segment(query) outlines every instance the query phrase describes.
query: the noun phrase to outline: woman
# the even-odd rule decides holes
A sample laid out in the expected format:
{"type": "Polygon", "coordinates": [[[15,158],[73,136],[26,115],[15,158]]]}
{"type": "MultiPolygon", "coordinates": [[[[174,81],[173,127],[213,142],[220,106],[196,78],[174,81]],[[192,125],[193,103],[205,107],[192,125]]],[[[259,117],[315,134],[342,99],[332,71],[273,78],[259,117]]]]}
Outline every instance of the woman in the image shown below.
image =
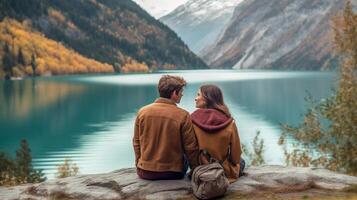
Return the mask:
{"type": "MultiPolygon", "coordinates": [[[[197,110],[191,114],[195,132],[197,138],[200,150],[207,150],[211,157],[215,159],[223,162],[222,165],[229,181],[231,183],[237,180],[239,176],[242,172],[244,167],[244,161],[241,163],[241,146],[236,125],[226,105],[224,104],[222,92],[216,85],[205,85],[201,86],[195,99],[197,110]]],[[[208,162],[205,155],[201,154],[199,159],[202,164],[207,164],[208,162]]]]}

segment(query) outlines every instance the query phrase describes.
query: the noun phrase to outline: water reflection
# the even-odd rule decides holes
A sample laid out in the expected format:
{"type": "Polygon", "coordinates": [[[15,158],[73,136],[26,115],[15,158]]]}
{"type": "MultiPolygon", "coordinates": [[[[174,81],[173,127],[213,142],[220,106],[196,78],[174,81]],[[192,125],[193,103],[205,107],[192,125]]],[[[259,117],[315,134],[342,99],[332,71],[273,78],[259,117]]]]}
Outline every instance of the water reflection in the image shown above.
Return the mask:
{"type": "Polygon", "coordinates": [[[0,112],[1,110],[0,116],[1,118],[10,120],[14,119],[21,120],[27,117],[31,112],[45,108],[50,106],[56,103],[61,102],[69,96],[79,95],[84,91],[85,87],[78,85],[71,85],[67,83],[61,83],[45,82],[37,81],[34,79],[28,79],[23,81],[4,81],[0,82],[0,88],[2,88],[2,92],[0,94],[0,112]]]}
{"type": "Polygon", "coordinates": [[[81,173],[86,174],[90,174],[102,172],[108,172],[116,169],[133,166],[134,160],[131,143],[132,139],[133,121],[135,118],[135,114],[129,114],[124,116],[117,122],[108,122],[101,124],[88,125],[90,126],[102,129],[95,132],[83,134],[72,138],[72,139],[77,141],[80,145],[76,148],[68,148],[61,150],[49,151],[35,159],[34,161],[38,167],[45,169],[45,172],[49,178],[53,177],[57,170],[56,166],[63,163],[63,158],[68,157],[75,161],[80,170],[81,173]]]}
{"type": "MultiPolygon", "coordinates": [[[[149,74],[147,75],[83,76],[56,77],[49,79],[40,78],[14,82],[0,82],[1,93],[0,98],[0,149],[13,153],[21,138],[26,138],[31,145],[35,166],[43,169],[50,178],[54,175],[57,165],[63,162],[64,158],[69,157],[79,166],[81,173],[97,173],[106,172],[125,167],[132,167],[134,162],[134,156],[131,143],[135,114],[139,108],[154,101],[157,96],[156,85],[162,74],[149,74]]],[[[181,71],[176,73],[184,77],[189,83],[185,90],[183,99],[179,106],[191,112],[195,110],[194,101],[199,86],[204,83],[211,83],[218,84],[223,90],[226,102],[237,122],[242,142],[249,146],[253,139],[257,130],[261,130],[261,138],[265,139],[266,149],[266,161],[271,164],[283,164],[283,154],[281,148],[276,144],[280,135],[279,123],[296,123],[300,121],[305,109],[304,99],[307,89],[314,96],[318,98],[328,96],[331,87],[334,83],[334,73],[309,72],[279,72],[229,71],[222,71],[181,71]]]]}
{"type": "Polygon", "coordinates": [[[264,79],[260,80],[248,81],[232,82],[220,84],[224,91],[226,98],[229,98],[232,103],[242,106],[251,113],[254,113],[263,116],[265,119],[274,124],[285,123],[291,123],[295,124],[301,121],[306,108],[306,103],[305,98],[310,94],[316,99],[320,99],[329,96],[332,87],[335,83],[334,78],[331,74],[320,74],[320,76],[306,76],[304,77],[298,76],[294,78],[287,78],[285,77],[272,81],[264,79]]]}

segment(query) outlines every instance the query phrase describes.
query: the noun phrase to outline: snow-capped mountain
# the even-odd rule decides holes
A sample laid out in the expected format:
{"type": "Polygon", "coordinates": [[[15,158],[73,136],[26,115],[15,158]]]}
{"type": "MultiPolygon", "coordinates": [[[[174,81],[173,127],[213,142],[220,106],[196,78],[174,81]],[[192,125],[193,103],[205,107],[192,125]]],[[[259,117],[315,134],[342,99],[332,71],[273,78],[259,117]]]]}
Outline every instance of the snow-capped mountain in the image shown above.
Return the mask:
{"type": "Polygon", "coordinates": [[[236,6],[244,0],[189,0],[184,4],[178,7],[174,11],[159,19],[177,33],[181,38],[190,48],[192,50],[197,53],[202,49],[215,41],[219,34],[230,19],[236,6]]]}
{"type": "MultiPolygon", "coordinates": [[[[337,60],[333,55],[332,35],[331,19],[337,12],[342,10],[345,2],[341,0],[246,0],[237,6],[231,20],[228,25],[213,44],[205,48],[200,55],[211,67],[242,68],[268,68],[291,69],[326,69],[336,67],[337,60]]],[[[352,0],[353,5],[357,5],[357,0],[352,0]]]]}
{"type": "Polygon", "coordinates": [[[165,15],[166,15],[182,4],[183,4],[189,0],[132,0],[135,2],[139,5],[149,13],[157,19],[165,15]]]}

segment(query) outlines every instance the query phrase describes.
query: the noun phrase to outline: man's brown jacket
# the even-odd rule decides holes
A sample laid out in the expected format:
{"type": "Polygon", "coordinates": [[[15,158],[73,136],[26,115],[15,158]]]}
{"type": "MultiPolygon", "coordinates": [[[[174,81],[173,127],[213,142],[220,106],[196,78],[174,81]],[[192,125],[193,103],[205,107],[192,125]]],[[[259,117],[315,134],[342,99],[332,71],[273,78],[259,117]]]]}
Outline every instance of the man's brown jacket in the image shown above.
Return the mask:
{"type": "Polygon", "coordinates": [[[172,171],[173,172],[183,172],[184,157],[183,156],[185,153],[192,169],[197,166],[198,160],[198,146],[190,116],[188,112],[176,106],[176,105],[172,100],[164,98],[158,98],[155,102],[140,109],[135,122],[135,128],[133,142],[135,153],[136,163],[136,167],[149,171],[160,172],[172,171]]]}

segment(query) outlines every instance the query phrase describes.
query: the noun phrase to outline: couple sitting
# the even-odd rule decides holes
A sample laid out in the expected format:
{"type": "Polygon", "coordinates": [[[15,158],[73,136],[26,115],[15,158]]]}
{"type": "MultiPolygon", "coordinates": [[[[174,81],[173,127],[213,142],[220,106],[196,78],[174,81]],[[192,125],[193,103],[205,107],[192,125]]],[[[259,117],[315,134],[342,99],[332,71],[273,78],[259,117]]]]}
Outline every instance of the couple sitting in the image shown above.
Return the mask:
{"type": "Polygon", "coordinates": [[[160,96],[155,102],[140,109],[135,122],[135,131],[133,140],[133,144],[135,152],[135,162],[138,176],[143,179],[154,180],[180,179],[184,177],[189,165],[192,170],[200,164],[198,163],[207,164],[208,162],[204,155],[200,155],[200,150],[206,150],[214,158],[223,162],[222,166],[229,182],[233,182],[237,180],[241,171],[243,171],[244,163],[240,164],[241,160],[241,150],[240,141],[236,125],[230,114],[228,109],[224,103],[221,90],[217,86],[211,85],[205,85],[201,86],[195,99],[197,110],[191,114],[177,106],[183,95],[183,89],[186,84],[185,79],[175,76],[165,75],[161,77],[158,85],[158,89],[160,96]]]}

